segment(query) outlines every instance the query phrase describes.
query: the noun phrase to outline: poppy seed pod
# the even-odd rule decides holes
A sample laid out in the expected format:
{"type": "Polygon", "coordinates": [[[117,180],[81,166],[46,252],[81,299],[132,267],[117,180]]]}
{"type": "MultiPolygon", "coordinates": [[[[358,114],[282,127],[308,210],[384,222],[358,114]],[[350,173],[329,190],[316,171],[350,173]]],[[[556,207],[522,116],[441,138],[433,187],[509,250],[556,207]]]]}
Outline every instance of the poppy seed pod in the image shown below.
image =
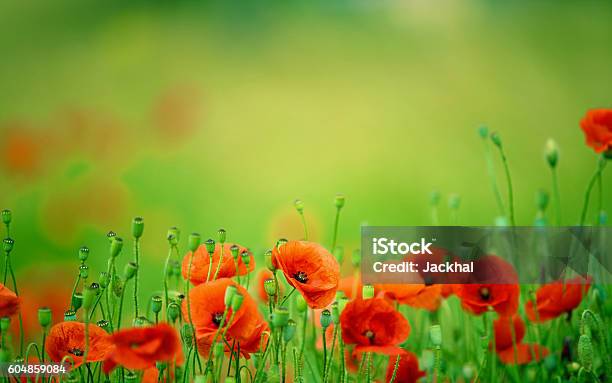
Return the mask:
{"type": "Polygon", "coordinates": [[[154,313],[158,314],[157,313],[161,312],[162,306],[162,300],[161,296],[156,295],[151,298],[151,309],[154,313]]]}
{"type": "Polygon", "coordinates": [[[193,340],[193,328],[191,324],[186,323],[182,326],[181,331],[181,335],[184,340],[185,344],[191,344],[193,340]]]}
{"type": "Polygon", "coordinates": [[[461,198],[458,194],[454,193],[452,194],[450,194],[448,198],[448,204],[449,208],[455,210],[459,208],[460,206],[461,198]]]}
{"type": "Polygon", "coordinates": [[[332,308],[331,312],[332,316],[332,322],[336,325],[340,323],[340,314],[339,305],[337,301],[332,303],[332,308]]]}
{"type": "Polygon", "coordinates": [[[237,259],[239,255],[239,247],[236,245],[232,245],[230,248],[230,252],[234,260],[238,260],[237,259]]]}
{"type": "Polygon", "coordinates": [[[120,253],[122,249],[123,245],[123,241],[122,238],[118,237],[113,237],[110,248],[110,255],[112,258],[116,258],[120,253]]]}
{"type": "Polygon", "coordinates": [[[273,278],[269,278],[269,279],[264,280],[264,289],[267,295],[271,297],[275,295],[276,293],[276,283],[274,279],[273,278]]]}
{"type": "Polygon", "coordinates": [[[352,252],[351,261],[352,266],[356,268],[360,266],[361,262],[361,253],[360,249],[356,249],[352,252]]]}
{"type": "Polygon", "coordinates": [[[11,210],[7,209],[3,209],[1,213],[2,218],[2,222],[6,225],[10,224],[12,220],[12,214],[11,210]]]}
{"type": "Polygon", "coordinates": [[[233,297],[237,292],[238,291],[236,286],[232,285],[228,285],[226,288],[224,296],[224,304],[227,308],[231,305],[233,297]]]}
{"type": "Polygon", "coordinates": [[[110,323],[108,320],[102,319],[98,321],[97,320],[96,325],[101,328],[107,332],[110,332],[110,323]]]}
{"type": "Polygon", "coordinates": [[[489,131],[488,127],[485,125],[483,125],[478,128],[478,132],[479,136],[483,139],[485,139],[488,137],[489,131]]]}
{"type": "Polygon", "coordinates": [[[269,270],[273,272],[277,269],[276,268],[273,263],[272,258],[272,251],[270,250],[268,250],[264,255],[265,264],[268,269],[269,270]]]}
{"type": "Polygon", "coordinates": [[[128,262],[130,263],[127,263],[124,269],[124,278],[126,282],[134,277],[136,273],[138,267],[136,263],[132,262],[128,262]]]}
{"type": "Polygon", "coordinates": [[[302,200],[298,199],[294,200],[294,206],[298,213],[301,214],[303,213],[304,209],[304,204],[302,200]]]}
{"type": "Polygon", "coordinates": [[[172,302],[168,305],[167,310],[167,312],[168,316],[172,322],[175,322],[178,317],[180,313],[180,307],[177,303],[173,302],[172,302]]]}
{"type": "Polygon", "coordinates": [[[544,151],[546,160],[551,168],[555,168],[558,162],[559,154],[558,146],[556,142],[552,139],[548,139],[545,145],[545,149],[544,151]]]}
{"type": "Polygon", "coordinates": [[[374,287],[371,285],[363,285],[362,290],[362,295],[363,299],[370,299],[374,297],[374,287]]]}
{"type": "Polygon", "coordinates": [[[139,376],[133,372],[129,371],[125,373],[125,381],[128,382],[136,382],[139,380],[139,376]]]}
{"type": "Polygon", "coordinates": [[[11,238],[5,238],[3,241],[3,249],[6,253],[10,253],[12,250],[14,246],[14,240],[11,238]]]}
{"type": "Polygon", "coordinates": [[[95,301],[95,299],[97,295],[97,291],[96,291],[90,287],[85,287],[83,291],[83,299],[82,306],[84,310],[90,310],[92,307],[95,301]]]}
{"type": "Polygon", "coordinates": [[[539,189],[536,195],[536,205],[539,211],[545,211],[548,205],[549,201],[549,193],[543,189],[539,189]]]}
{"type": "Polygon", "coordinates": [[[242,305],[244,298],[244,296],[238,292],[237,292],[232,296],[231,308],[234,312],[238,311],[242,305]]]}
{"type": "Polygon", "coordinates": [[[341,209],[345,204],[345,196],[341,194],[337,194],[335,197],[334,202],[337,209],[341,209]]]}
{"type": "Polygon", "coordinates": [[[89,287],[91,289],[96,293],[96,296],[100,294],[100,285],[98,283],[94,282],[92,282],[89,287]]]}
{"type": "Polygon", "coordinates": [[[84,279],[87,279],[88,277],[88,266],[84,264],[81,264],[79,267],[79,276],[84,279]]]}
{"type": "Polygon", "coordinates": [[[72,297],[72,305],[75,311],[79,309],[82,305],[83,301],[83,298],[82,293],[78,292],[75,292],[72,297]]]}
{"type": "MultiPolygon", "coordinates": [[[[251,258],[249,252],[246,250],[241,253],[241,258],[244,264],[247,266],[250,264],[251,258]]],[[[248,267],[247,270],[248,272],[248,267]]]]}
{"type": "Polygon", "coordinates": [[[115,296],[120,297],[123,291],[124,287],[124,283],[122,279],[117,275],[113,275],[111,283],[112,291],[115,296]]]}
{"type": "Polygon", "coordinates": [[[274,328],[280,328],[284,327],[287,323],[289,319],[289,312],[287,308],[285,307],[278,307],[274,309],[272,316],[272,324],[274,328]]]}
{"type": "Polygon", "coordinates": [[[296,331],[297,324],[294,320],[290,319],[288,319],[288,320],[282,331],[283,339],[286,342],[288,342],[293,338],[296,331]]]}
{"type": "Polygon", "coordinates": [[[219,243],[224,244],[226,241],[226,230],[222,228],[218,230],[218,239],[219,243]]]}
{"type": "Polygon", "coordinates": [[[500,148],[502,147],[502,143],[501,138],[497,132],[492,132],[490,135],[491,140],[496,146],[500,148]]]}
{"type": "Polygon", "coordinates": [[[0,330],[3,332],[7,331],[10,326],[10,318],[8,317],[4,317],[0,318],[0,330]]]}
{"type": "Polygon", "coordinates": [[[103,272],[100,273],[99,280],[100,285],[102,288],[106,288],[108,286],[109,280],[109,275],[108,273],[103,271],[103,272]]]}
{"type": "Polygon", "coordinates": [[[108,240],[109,240],[109,243],[112,243],[113,239],[118,235],[113,231],[112,230],[106,233],[108,234],[106,235],[108,240]]]}
{"type": "Polygon", "coordinates": [[[189,249],[191,252],[195,252],[198,248],[201,242],[201,235],[198,233],[193,233],[189,234],[188,241],[188,245],[189,249]]]}
{"type": "Polygon", "coordinates": [[[167,232],[167,239],[169,243],[171,246],[175,246],[178,244],[180,237],[180,230],[176,227],[170,227],[167,232]]]}
{"type": "Polygon", "coordinates": [[[135,238],[139,238],[143,235],[144,227],[144,221],[142,217],[135,217],[132,221],[132,236],[135,238]]]}
{"type": "Polygon", "coordinates": [[[75,321],[76,319],[76,311],[72,310],[68,310],[64,312],[64,321],[75,321]]]}
{"type": "Polygon", "coordinates": [[[86,246],[82,246],[79,250],[78,255],[79,259],[81,262],[85,262],[87,259],[89,255],[89,248],[86,246]]]}
{"type": "Polygon", "coordinates": [[[152,322],[147,319],[147,318],[143,316],[139,316],[134,319],[133,324],[136,327],[144,327],[148,326],[152,324],[152,322]]]}
{"type": "Polygon", "coordinates": [[[437,324],[431,326],[429,331],[430,339],[433,345],[437,347],[441,346],[442,342],[442,335],[441,326],[437,324]]]}
{"type": "Polygon", "coordinates": [[[168,277],[174,276],[175,277],[180,278],[181,276],[181,264],[176,260],[172,260],[170,263],[168,271],[168,277]]]}
{"type": "Polygon", "coordinates": [[[441,197],[441,195],[439,191],[435,190],[430,193],[430,201],[429,201],[431,206],[436,206],[439,204],[441,197]]]}
{"type": "Polygon", "coordinates": [[[341,315],[349,301],[348,297],[343,297],[338,300],[338,309],[341,315]]]}
{"type": "Polygon", "coordinates": [[[588,335],[585,334],[580,336],[578,343],[578,354],[580,362],[587,371],[591,371],[593,363],[593,347],[591,339],[588,335]]]}
{"type": "Polygon", "coordinates": [[[277,240],[276,244],[276,248],[279,248],[289,242],[288,241],[286,238],[280,238],[282,239],[277,240]]]}
{"type": "Polygon", "coordinates": [[[296,307],[298,311],[298,312],[302,313],[306,311],[308,307],[307,303],[304,297],[300,294],[296,296],[296,307]]]}
{"type": "Polygon", "coordinates": [[[322,327],[324,330],[328,328],[331,325],[332,321],[331,312],[327,309],[326,309],[321,312],[320,323],[322,327]]]}
{"type": "Polygon", "coordinates": [[[213,254],[215,250],[215,242],[214,240],[209,238],[205,242],[205,246],[208,254],[212,257],[213,254]]]}
{"type": "Polygon", "coordinates": [[[42,307],[38,309],[38,321],[40,325],[42,328],[46,328],[51,324],[52,318],[52,313],[50,308],[46,307],[42,307]]]}

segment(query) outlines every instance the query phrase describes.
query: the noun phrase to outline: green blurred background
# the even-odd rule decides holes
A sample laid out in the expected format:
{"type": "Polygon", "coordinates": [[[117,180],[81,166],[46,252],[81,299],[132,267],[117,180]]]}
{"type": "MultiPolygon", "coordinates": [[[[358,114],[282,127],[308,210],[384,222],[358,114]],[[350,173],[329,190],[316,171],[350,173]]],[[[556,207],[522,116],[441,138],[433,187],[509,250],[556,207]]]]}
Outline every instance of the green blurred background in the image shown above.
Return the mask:
{"type": "MultiPolygon", "coordinates": [[[[358,243],[360,223],[377,225],[430,224],[428,193],[439,189],[445,201],[450,192],[462,196],[458,224],[492,224],[497,213],[486,172],[482,143],[476,132],[481,123],[502,134],[514,179],[518,224],[527,225],[534,221],[536,189],[550,189],[550,175],[542,154],[545,140],[552,136],[562,149],[559,169],[564,223],[576,224],[585,187],[597,158],[585,144],[578,123],[588,108],[610,107],[612,76],[612,2],[391,1],[186,2],[62,1],[46,2],[3,1],[0,6],[0,203],[14,212],[14,262],[22,278],[40,275],[58,279],[55,269],[67,270],[69,286],[76,270],[77,250],[84,243],[92,248],[92,268],[102,269],[107,255],[106,232],[111,229],[129,238],[131,217],[142,215],[146,223],[143,251],[144,291],[158,286],[167,246],[164,233],[171,226],[212,237],[220,226],[228,230],[228,238],[260,252],[281,236],[293,238],[301,235],[300,222],[292,207],[293,198],[303,198],[313,238],[329,245],[334,214],[333,197],[338,191],[348,196],[340,227],[340,242],[349,249],[358,243]]],[[[448,223],[448,210],[441,207],[441,223],[448,223]]],[[[606,178],[605,190],[612,190],[611,176],[606,178]]],[[[130,241],[123,258],[129,259],[130,241]]]]}

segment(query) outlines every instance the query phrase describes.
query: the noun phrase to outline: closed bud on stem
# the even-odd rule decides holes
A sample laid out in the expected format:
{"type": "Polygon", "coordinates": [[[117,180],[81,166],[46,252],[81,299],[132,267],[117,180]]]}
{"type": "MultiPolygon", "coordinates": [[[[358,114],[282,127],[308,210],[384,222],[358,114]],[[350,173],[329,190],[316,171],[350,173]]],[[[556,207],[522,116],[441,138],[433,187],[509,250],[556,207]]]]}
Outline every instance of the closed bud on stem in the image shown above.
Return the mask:
{"type": "Polygon", "coordinates": [[[120,253],[122,249],[123,245],[123,241],[122,238],[118,237],[113,237],[110,248],[110,255],[112,258],[116,258],[120,253]]]}
{"type": "Polygon", "coordinates": [[[327,309],[326,309],[321,312],[320,321],[320,323],[322,327],[324,330],[328,328],[331,324],[332,323],[332,319],[331,312],[327,309]]]}
{"type": "Polygon", "coordinates": [[[293,338],[296,331],[297,324],[294,320],[290,319],[288,319],[288,320],[282,331],[283,339],[286,342],[288,342],[293,338]]]}
{"type": "Polygon", "coordinates": [[[2,221],[5,225],[9,225],[11,223],[12,219],[12,214],[11,210],[7,209],[3,209],[1,213],[2,221]]]}
{"type": "Polygon", "coordinates": [[[181,330],[181,334],[184,340],[185,344],[191,344],[193,340],[193,329],[191,324],[186,323],[182,326],[181,330]]]}
{"type": "Polygon", "coordinates": [[[51,324],[52,318],[52,313],[50,308],[46,307],[42,307],[38,309],[38,321],[40,326],[44,329],[45,329],[51,324]]]}
{"type": "Polygon", "coordinates": [[[4,252],[9,253],[11,252],[14,246],[14,240],[11,238],[5,238],[3,241],[3,248],[4,252]]]}
{"type": "MultiPolygon", "coordinates": [[[[251,259],[249,252],[245,250],[241,254],[241,258],[244,264],[247,266],[249,266],[251,259]]],[[[249,271],[247,267],[247,272],[249,271]]]]}
{"type": "Polygon", "coordinates": [[[287,323],[289,319],[289,312],[287,308],[285,307],[278,307],[274,309],[272,317],[272,324],[274,328],[280,328],[284,327],[287,323]]]}
{"type": "Polygon", "coordinates": [[[296,307],[298,311],[298,312],[303,313],[308,309],[308,306],[306,301],[304,297],[300,294],[299,294],[297,295],[296,296],[296,307]]]}
{"type": "Polygon", "coordinates": [[[84,264],[81,264],[79,267],[79,276],[84,279],[87,279],[88,277],[88,266],[84,264]]]}
{"type": "Polygon", "coordinates": [[[539,211],[545,211],[548,205],[549,201],[549,193],[543,189],[539,189],[536,195],[536,205],[539,211]]]}
{"type": "Polygon", "coordinates": [[[81,307],[83,302],[83,298],[82,293],[78,292],[75,292],[72,297],[72,305],[75,311],[79,309],[81,307]]]}
{"type": "Polygon", "coordinates": [[[338,301],[336,301],[332,303],[331,315],[332,317],[332,322],[336,325],[340,323],[340,313],[338,301]]]}
{"type": "Polygon", "coordinates": [[[442,342],[442,335],[441,326],[437,324],[431,326],[429,331],[430,339],[433,345],[437,347],[441,346],[442,342]]]}
{"type": "Polygon", "coordinates": [[[344,256],[344,248],[341,246],[337,246],[334,251],[334,255],[340,265],[342,265],[344,256]]]}
{"type": "Polygon", "coordinates": [[[586,334],[580,336],[578,343],[578,354],[580,362],[586,371],[591,371],[593,363],[593,347],[591,338],[586,334]]]}
{"type": "Polygon", "coordinates": [[[162,309],[162,300],[161,296],[157,295],[156,295],[151,298],[151,310],[156,314],[158,314],[162,309]]]}
{"type": "Polygon", "coordinates": [[[124,278],[126,282],[134,277],[138,268],[137,264],[134,262],[130,262],[128,263],[127,263],[124,269],[124,278]]]}
{"type": "Polygon", "coordinates": [[[132,222],[132,236],[135,238],[139,238],[143,235],[144,227],[144,221],[142,217],[135,217],[132,222]]]}
{"type": "Polygon", "coordinates": [[[230,248],[230,252],[234,260],[237,260],[239,255],[239,247],[236,245],[232,245],[230,248]]]}
{"type": "Polygon", "coordinates": [[[90,287],[85,287],[83,291],[83,300],[82,305],[83,309],[87,311],[91,309],[92,308],[95,301],[95,299],[97,295],[97,291],[96,291],[90,287]]]}
{"type": "Polygon", "coordinates": [[[234,296],[237,292],[237,287],[233,285],[228,285],[225,291],[224,298],[224,303],[226,307],[230,307],[234,296]]]}
{"type": "Polygon", "coordinates": [[[109,275],[108,273],[103,271],[103,272],[100,273],[99,280],[100,285],[102,288],[106,288],[108,286],[109,282],[109,275]]]}
{"type": "Polygon", "coordinates": [[[441,195],[439,191],[435,190],[430,193],[430,198],[429,202],[431,206],[436,206],[439,204],[441,197],[441,195]]]}
{"type": "Polygon", "coordinates": [[[334,202],[335,205],[338,210],[342,208],[345,204],[345,196],[341,194],[337,194],[335,197],[334,202]]]}
{"type": "Polygon", "coordinates": [[[374,287],[371,285],[363,285],[362,290],[362,295],[363,299],[370,299],[374,297],[374,287]]]}
{"type": "Polygon", "coordinates": [[[299,214],[303,214],[304,208],[304,204],[302,200],[298,199],[294,200],[294,206],[297,211],[299,214]]]}
{"type": "Polygon", "coordinates": [[[3,317],[1,318],[0,319],[0,329],[2,332],[6,332],[9,329],[10,325],[10,318],[8,317],[3,317]]]}
{"type": "Polygon", "coordinates": [[[277,269],[276,268],[273,263],[272,256],[272,251],[270,250],[268,250],[264,255],[265,264],[268,269],[273,272],[277,269]]]}
{"type": "Polygon", "coordinates": [[[189,234],[188,243],[189,249],[191,252],[195,252],[198,248],[200,245],[201,241],[201,237],[199,233],[193,233],[189,234]]]}
{"type": "Polygon", "coordinates": [[[89,249],[87,246],[82,246],[79,250],[78,256],[80,261],[84,263],[87,259],[89,255],[90,250],[89,249]]]}
{"type": "Polygon", "coordinates": [[[271,297],[275,295],[276,293],[276,283],[274,279],[272,278],[264,280],[264,289],[267,295],[271,297]]]}
{"type": "Polygon", "coordinates": [[[455,193],[454,193],[450,195],[449,196],[448,201],[448,205],[450,209],[456,210],[458,209],[460,205],[461,199],[459,195],[455,193]]]}
{"type": "Polygon", "coordinates": [[[117,235],[114,231],[110,230],[112,231],[107,232],[107,235],[106,235],[109,242],[109,243],[113,243],[112,242],[117,235]]]}
{"type": "Polygon", "coordinates": [[[244,298],[244,297],[241,293],[237,292],[233,295],[232,299],[231,306],[232,311],[237,312],[240,308],[242,305],[244,298]]]}
{"type": "Polygon", "coordinates": [[[287,243],[288,243],[288,240],[286,238],[282,238],[278,240],[277,240],[276,244],[276,248],[278,249],[287,243]]]}
{"type": "Polygon", "coordinates": [[[355,249],[352,253],[351,259],[351,263],[354,268],[356,268],[360,266],[361,262],[361,254],[360,249],[355,249]]]}
{"type": "Polygon", "coordinates": [[[226,241],[226,230],[222,228],[218,230],[218,242],[222,244],[224,244],[226,241]]]}
{"type": "Polygon", "coordinates": [[[167,310],[168,316],[171,321],[171,322],[175,322],[179,316],[180,312],[180,307],[176,302],[172,302],[168,305],[167,310]]]}
{"type": "Polygon", "coordinates": [[[96,296],[100,294],[100,285],[98,283],[94,282],[92,282],[89,287],[91,289],[95,292],[96,296]]]}
{"type": "Polygon", "coordinates": [[[170,227],[167,232],[167,239],[169,243],[171,246],[175,246],[178,244],[180,237],[180,230],[176,227],[170,227]]]}
{"type": "Polygon", "coordinates": [[[487,126],[483,125],[478,128],[478,132],[479,136],[483,139],[486,139],[488,136],[489,130],[487,126]]]}
{"type": "Polygon", "coordinates": [[[144,327],[148,326],[152,324],[152,322],[147,319],[147,318],[143,316],[139,316],[134,319],[133,324],[136,327],[144,327]]]}
{"type": "Polygon", "coordinates": [[[340,314],[342,314],[342,313],[349,301],[348,297],[343,297],[338,300],[338,309],[340,314]]]}
{"type": "Polygon", "coordinates": [[[217,357],[221,356],[224,352],[225,346],[223,342],[218,342],[214,344],[213,349],[213,354],[216,358],[217,357]]]}
{"type": "Polygon", "coordinates": [[[551,168],[555,168],[558,162],[559,155],[559,151],[557,143],[552,139],[548,139],[545,145],[545,149],[544,152],[546,160],[551,168]]]}
{"type": "Polygon", "coordinates": [[[68,310],[64,312],[64,321],[76,321],[76,311],[72,310],[68,310]]]}
{"type": "Polygon", "coordinates": [[[97,320],[96,324],[98,327],[104,330],[108,333],[110,333],[110,323],[108,320],[102,319],[98,321],[97,320]]]}
{"type": "Polygon", "coordinates": [[[111,284],[112,291],[115,296],[120,297],[122,293],[125,286],[123,281],[120,276],[116,275],[113,275],[112,279],[111,284]]]}
{"type": "Polygon", "coordinates": [[[497,132],[492,132],[490,136],[491,140],[496,146],[500,148],[502,147],[502,143],[501,138],[497,132]]]}
{"type": "Polygon", "coordinates": [[[215,242],[214,240],[209,238],[205,242],[206,249],[208,254],[212,257],[213,254],[215,250],[215,242]]]}

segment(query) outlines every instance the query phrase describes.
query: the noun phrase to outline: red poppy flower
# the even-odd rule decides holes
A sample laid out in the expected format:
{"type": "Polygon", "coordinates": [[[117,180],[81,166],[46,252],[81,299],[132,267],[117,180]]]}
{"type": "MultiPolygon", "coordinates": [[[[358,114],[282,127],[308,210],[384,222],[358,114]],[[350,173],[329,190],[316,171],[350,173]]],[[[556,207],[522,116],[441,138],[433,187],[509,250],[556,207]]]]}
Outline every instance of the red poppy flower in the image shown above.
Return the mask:
{"type": "Polygon", "coordinates": [[[396,311],[390,303],[381,298],[376,298],[367,300],[359,299],[353,300],[347,304],[341,315],[340,319],[343,339],[348,344],[356,344],[356,351],[363,352],[369,351],[386,353],[387,354],[398,353],[398,345],[406,339],[407,339],[410,333],[410,325],[403,315],[396,311]]]}
{"type": "Polygon", "coordinates": [[[566,312],[570,312],[579,305],[590,287],[590,277],[586,280],[580,276],[564,282],[560,281],[547,284],[539,288],[536,293],[536,299],[537,315],[532,300],[528,301],[525,307],[528,319],[534,322],[544,322],[555,318],[566,312]]]}
{"type": "Polygon", "coordinates": [[[466,285],[459,285],[455,286],[455,294],[460,298],[462,306],[464,309],[474,314],[479,315],[487,311],[491,308],[499,314],[503,316],[511,315],[517,311],[518,307],[519,293],[519,289],[518,285],[477,284],[470,284],[466,285]]]}
{"type": "MultiPolygon", "coordinates": [[[[273,279],[273,273],[267,269],[263,269],[258,273],[257,280],[257,292],[260,298],[264,302],[268,302],[269,297],[265,290],[264,285],[265,280],[273,279]]],[[[279,294],[282,298],[283,294],[283,286],[279,285],[279,294]]]]}
{"type": "MultiPolygon", "coordinates": [[[[69,321],[67,322],[61,322],[51,327],[45,345],[49,357],[55,362],[60,362],[66,356],[71,357],[74,362],[74,366],[78,367],[84,362],[83,359],[85,348],[85,324],[80,322],[69,321]]],[[[107,358],[113,347],[109,334],[99,327],[89,323],[88,329],[89,347],[87,358],[87,362],[94,362],[101,361],[107,358]]]]}
{"type": "Polygon", "coordinates": [[[381,297],[387,297],[398,302],[399,303],[408,305],[412,307],[425,309],[431,311],[437,310],[441,301],[442,285],[408,284],[378,284],[374,286],[381,297]]]}
{"type": "Polygon", "coordinates": [[[180,338],[176,330],[172,326],[162,323],[154,326],[137,327],[121,330],[113,334],[111,339],[115,347],[108,357],[103,366],[105,372],[111,371],[115,366],[120,365],[129,369],[142,370],[155,366],[157,361],[168,362],[176,360],[181,361],[183,357],[180,338]]]}
{"type": "MultiPolygon", "coordinates": [[[[408,351],[402,350],[399,354],[400,358],[394,382],[403,383],[416,383],[420,378],[425,376],[425,372],[419,369],[418,359],[415,354],[408,351]]],[[[390,355],[386,375],[386,381],[390,382],[394,372],[397,355],[390,355]]]]}
{"type": "Polygon", "coordinates": [[[522,343],[525,333],[525,325],[519,314],[511,316],[499,317],[494,323],[495,348],[498,356],[503,363],[508,364],[523,364],[528,363],[534,360],[538,361],[550,353],[545,347],[535,344],[522,343]],[[514,331],[514,346],[513,343],[513,336],[512,331],[514,331]]]}
{"type": "Polygon", "coordinates": [[[592,109],[587,112],[584,118],[580,121],[580,126],[585,135],[587,145],[591,147],[598,153],[608,152],[612,147],[612,109],[592,109]]]}
{"type": "Polygon", "coordinates": [[[297,289],[304,297],[308,305],[312,308],[324,308],[334,301],[339,281],[339,264],[333,255],[319,244],[305,241],[290,241],[285,244],[273,249],[273,265],[283,272],[289,284],[297,289]]]}
{"type": "Polygon", "coordinates": [[[9,317],[15,314],[19,311],[20,305],[20,298],[12,291],[2,284],[0,282],[0,317],[9,317]]]}
{"type": "Polygon", "coordinates": [[[338,286],[338,291],[342,291],[348,299],[362,298],[362,292],[363,286],[361,282],[361,278],[358,276],[351,276],[345,277],[340,279],[338,286]]]}
{"type": "MultiPolygon", "coordinates": [[[[229,344],[235,341],[240,342],[241,350],[245,352],[252,352],[257,350],[259,345],[255,338],[260,338],[262,333],[267,330],[266,324],[257,308],[257,304],[245,289],[227,277],[199,285],[190,290],[191,315],[195,329],[198,346],[201,353],[208,353],[216,333],[220,326],[225,308],[225,292],[228,286],[235,286],[244,299],[240,309],[234,314],[233,319],[229,322],[233,311],[229,309],[226,318],[226,323],[223,328],[228,327],[226,336],[229,344]]],[[[184,318],[188,321],[187,301],[184,299],[182,309],[184,318]]],[[[221,341],[221,335],[216,340],[221,341]]]]}
{"type": "MultiPolygon", "coordinates": [[[[249,251],[245,247],[239,246],[238,267],[238,273],[236,273],[236,265],[230,250],[233,244],[225,243],[224,245],[223,258],[217,278],[230,278],[239,275],[244,275],[254,270],[255,263],[252,253],[248,252],[250,259],[248,267],[243,261],[241,254],[245,251],[249,251]]],[[[195,286],[205,282],[207,278],[210,262],[210,258],[205,245],[200,245],[196,251],[192,261],[190,280],[195,286]]],[[[220,244],[216,244],[212,259],[212,269],[210,277],[212,279],[218,266],[221,255],[221,248],[220,244]]],[[[188,252],[183,259],[182,266],[182,276],[187,279],[189,272],[189,263],[191,256],[191,252],[188,252]]]]}

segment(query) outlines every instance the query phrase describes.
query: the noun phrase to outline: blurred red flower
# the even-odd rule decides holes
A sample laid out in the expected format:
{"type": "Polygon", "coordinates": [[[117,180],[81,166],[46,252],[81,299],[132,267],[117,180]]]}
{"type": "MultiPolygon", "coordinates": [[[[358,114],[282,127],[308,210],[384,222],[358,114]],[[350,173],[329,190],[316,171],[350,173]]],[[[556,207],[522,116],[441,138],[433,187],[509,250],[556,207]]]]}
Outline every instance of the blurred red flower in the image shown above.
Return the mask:
{"type": "Polygon", "coordinates": [[[349,276],[340,279],[338,286],[338,291],[342,291],[348,299],[362,298],[362,291],[363,287],[360,276],[349,276]]]}
{"type": "MultiPolygon", "coordinates": [[[[403,383],[416,383],[420,378],[425,376],[425,372],[419,369],[418,359],[416,355],[403,349],[399,354],[400,358],[394,382],[403,383]]],[[[390,355],[386,375],[386,382],[390,382],[394,372],[397,355],[390,355]]]]}
{"type": "Polygon", "coordinates": [[[538,361],[550,353],[545,347],[535,344],[522,343],[525,333],[525,325],[519,314],[511,316],[503,316],[494,321],[495,349],[500,360],[506,364],[525,364],[534,360],[538,361]],[[514,346],[513,343],[513,330],[514,332],[514,346]]]}
{"type": "Polygon", "coordinates": [[[601,153],[609,151],[612,149],[612,109],[589,109],[581,121],[580,126],[585,135],[587,145],[593,148],[597,153],[601,153]]]}
{"type": "Polygon", "coordinates": [[[396,301],[399,303],[408,305],[412,307],[425,309],[431,311],[437,310],[440,304],[442,296],[442,285],[408,284],[377,284],[375,286],[378,296],[388,298],[396,301]]]}
{"type": "Polygon", "coordinates": [[[176,360],[180,363],[183,359],[181,341],[177,331],[170,325],[163,323],[154,326],[138,327],[130,328],[118,331],[112,335],[111,340],[114,345],[114,349],[108,356],[104,363],[103,368],[105,372],[111,371],[118,365],[131,369],[142,370],[155,366],[157,361],[170,362],[176,360]]]}
{"type": "Polygon", "coordinates": [[[19,311],[20,305],[20,298],[12,291],[1,283],[0,284],[0,317],[9,317],[15,314],[19,311]]]}
{"type": "Polygon", "coordinates": [[[518,310],[519,293],[519,289],[518,285],[476,284],[469,284],[467,285],[456,285],[454,290],[456,295],[460,298],[462,306],[464,309],[474,314],[479,315],[487,311],[491,308],[499,314],[505,316],[514,314],[518,310]]]}
{"type": "MultiPolygon", "coordinates": [[[[61,322],[51,327],[45,343],[46,351],[53,362],[61,362],[63,357],[68,356],[74,360],[74,367],[78,367],[82,364],[85,350],[85,324],[80,322],[73,321],[61,322]]],[[[107,358],[113,347],[109,334],[99,327],[90,323],[88,327],[89,349],[87,357],[87,362],[94,362],[101,361],[107,358]]]]}
{"type": "Polygon", "coordinates": [[[285,244],[273,249],[273,265],[283,272],[289,284],[296,288],[304,297],[308,305],[312,308],[324,308],[334,301],[340,278],[338,262],[332,254],[319,244],[305,241],[290,241],[285,244]]]}
{"type": "Polygon", "coordinates": [[[398,345],[406,339],[407,339],[410,333],[410,325],[403,315],[396,311],[390,303],[384,299],[378,298],[364,300],[362,299],[356,299],[348,303],[342,313],[340,319],[343,339],[346,344],[356,344],[355,352],[365,352],[370,351],[391,354],[399,352],[398,345]]]}
{"type": "MultiPolygon", "coordinates": [[[[241,254],[248,250],[244,247],[238,245],[239,250],[238,263],[238,274],[236,271],[236,265],[230,250],[233,244],[229,243],[225,243],[223,249],[223,258],[217,278],[230,278],[239,275],[244,275],[254,270],[255,264],[252,254],[248,252],[250,259],[249,265],[247,270],[247,265],[243,262],[241,254]]],[[[190,280],[195,286],[205,282],[207,277],[210,263],[210,258],[205,245],[200,245],[196,251],[192,261],[190,280]]],[[[216,244],[212,260],[212,271],[210,277],[212,279],[218,266],[221,255],[221,248],[220,244],[216,244]]],[[[188,252],[183,259],[182,266],[182,274],[185,280],[188,278],[188,273],[189,263],[191,256],[191,252],[188,252]]]]}
{"type": "Polygon", "coordinates": [[[580,304],[590,287],[590,278],[586,279],[581,277],[577,277],[564,282],[558,281],[547,284],[539,288],[536,293],[536,308],[534,311],[534,304],[533,300],[528,301],[525,307],[527,315],[530,321],[537,322],[544,322],[555,318],[567,312],[570,312],[580,304]]]}

